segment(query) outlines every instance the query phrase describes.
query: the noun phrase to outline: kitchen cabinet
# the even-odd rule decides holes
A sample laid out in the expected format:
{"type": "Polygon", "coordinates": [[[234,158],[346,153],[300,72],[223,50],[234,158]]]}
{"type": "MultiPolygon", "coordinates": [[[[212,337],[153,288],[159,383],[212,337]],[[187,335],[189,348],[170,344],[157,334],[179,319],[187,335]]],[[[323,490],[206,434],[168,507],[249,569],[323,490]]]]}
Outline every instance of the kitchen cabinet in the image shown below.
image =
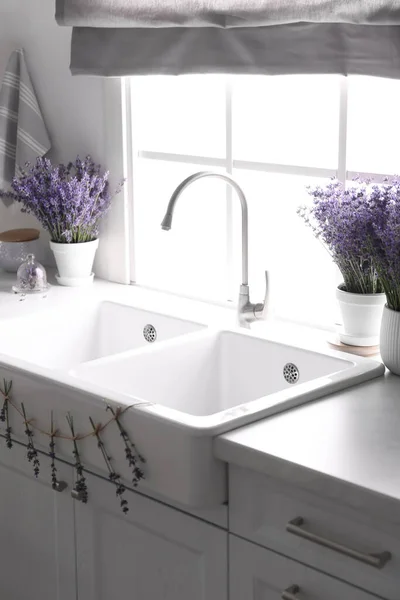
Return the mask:
{"type": "Polygon", "coordinates": [[[290,559],[230,534],[230,588],[231,592],[230,600],[358,600],[377,600],[377,597],[290,559]]]}
{"type": "Polygon", "coordinates": [[[388,600],[398,600],[400,585],[400,527],[387,519],[388,515],[382,512],[375,518],[365,510],[356,510],[346,504],[346,497],[342,502],[334,501],[286,482],[241,467],[230,467],[229,512],[230,532],[240,537],[322,572],[388,600]]]}
{"type": "Polygon", "coordinates": [[[125,496],[129,504],[129,511],[125,516],[122,512],[115,491],[115,486],[109,482],[88,474],[89,503],[85,505],[77,500],[75,505],[78,591],[78,600],[110,600],[114,598],[131,598],[137,600],[227,600],[228,579],[227,549],[228,533],[223,530],[139,494],[126,491],[125,496]]]}
{"type": "Polygon", "coordinates": [[[0,438],[0,597],[5,600],[76,600],[74,520],[74,506],[70,494],[73,477],[73,468],[60,462],[57,466],[59,479],[69,486],[62,492],[53,491],[51,484],[50,458],[40,455],[40,471],[38,479],[34,477],[32,466],[26,459],[26,448],[15,443],[12,449],[7,448],[4,438],[0,438]]]}

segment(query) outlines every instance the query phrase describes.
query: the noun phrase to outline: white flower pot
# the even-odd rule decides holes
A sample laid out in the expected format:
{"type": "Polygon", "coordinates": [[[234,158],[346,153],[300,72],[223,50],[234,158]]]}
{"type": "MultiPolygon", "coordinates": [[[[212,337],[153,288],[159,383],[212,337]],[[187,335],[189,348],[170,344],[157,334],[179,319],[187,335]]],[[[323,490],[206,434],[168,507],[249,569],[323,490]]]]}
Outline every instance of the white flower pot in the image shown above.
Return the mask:
{"type": "Polygon", "coordinates": [[[358,294],[350,293],[344,290],[339,286],[336,291],[336,296],[340,306],[343,324],[343,331],[338,333],[341,342],[349,345],[364,346],[370,346],[379,344],[379,336],[383,310],[386,300],[385,294],[381,293],[375,294],[358,294]]]}
{"type": "Polygon", "coordinates": [[[93,241],[82,243],[62,243],[50,242],[50,247],[54,254],[58,271],[57,281],[62,285],[73,286],[85,285],[93,280],[92,269],[96,251],[99,244],[99,239],[93,241]]]}
{"type": "Polygon", "coordinates": [[[387,368],[396,375],[400,375],[400,312],[394,311],[390,309],[385,304],[382,320],[380,338],[380,350],[382,359],[387,368]]]}

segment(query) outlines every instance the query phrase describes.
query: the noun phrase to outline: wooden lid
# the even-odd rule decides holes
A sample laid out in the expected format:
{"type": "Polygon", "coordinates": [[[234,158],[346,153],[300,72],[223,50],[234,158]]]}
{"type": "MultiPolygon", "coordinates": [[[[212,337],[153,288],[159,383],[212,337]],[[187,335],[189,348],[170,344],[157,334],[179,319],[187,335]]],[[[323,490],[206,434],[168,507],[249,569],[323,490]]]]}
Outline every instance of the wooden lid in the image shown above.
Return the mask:
{"type": "Polygon", "coordinates": [[[23,228],[21,229],[16,229],[10,230],[0,233],[0,242],[27,242],[39,239],[40,234],[39,230],[32,228],[23,228]]]}

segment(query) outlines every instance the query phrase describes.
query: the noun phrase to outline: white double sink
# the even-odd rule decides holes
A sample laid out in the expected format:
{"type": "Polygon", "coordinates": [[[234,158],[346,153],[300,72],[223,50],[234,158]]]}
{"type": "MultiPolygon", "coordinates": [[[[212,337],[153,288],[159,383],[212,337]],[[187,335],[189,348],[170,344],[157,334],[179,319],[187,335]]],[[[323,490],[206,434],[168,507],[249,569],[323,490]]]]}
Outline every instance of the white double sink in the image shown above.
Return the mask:
{"type": "MultiPolygon", "coordinates": [[[[327,351],[317,352],[261,338],[251,332],[237,329],[217,331],[200,324],[109,302],[101,302],[96,307],[84,306],[70,313],[67,309],[60,319],[60,310],[51,310],[24,324],[24,317],[2,325],[2,335],[5,345],[0,351],[52,371],[54,380],[58,372],[73,387],[124,406],[135,405],[143,427],[147,428],[148,452],[156,462],[158,455],[150,450],[151,435],[162,445],[165,460],[173,461],[177,473],[189,475],[186,483],[176,481],[170,487],[165,483],[154,486],[154,490],[188,504],[201,505],[223,500],[225,482],[215,485],[222,472],[222,467],[212,456],[212,438],[219,434],[380,375],[384,372],[383,366],[370,360],[327,351]]],[[[154,477],[157,484],[157,467],[154,463],[154,477]]]]}

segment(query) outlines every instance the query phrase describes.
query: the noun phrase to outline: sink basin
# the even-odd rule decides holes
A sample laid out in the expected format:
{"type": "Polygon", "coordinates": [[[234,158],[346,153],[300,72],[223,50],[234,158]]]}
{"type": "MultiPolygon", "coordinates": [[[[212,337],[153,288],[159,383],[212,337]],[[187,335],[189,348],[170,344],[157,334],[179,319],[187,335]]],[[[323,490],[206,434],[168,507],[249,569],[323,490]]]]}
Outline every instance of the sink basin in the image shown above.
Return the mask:
{"type": "Polygon", "coordinates": [[[140,351],[131,352],[79,366],[70,374],[107,391],[124,396],[127,402],[141,400],[151,405],[144,408],[163,418],[172,420],[181,425],[204,430],[216,434],[298,405],[382,374],[384,370],[382,365],[369,360],[333,352],[319,353],[255,337],[250,333],[230,331],[211,332],[205,331],[140,351]]]}
{"type": "MultiPolygon", "coordinates": [[[[123,409],[123,424],[142,455],[146,457],[146,479],[143,484],[147,492],[191,507],[218,507],[226,501],[226,465],[213,455],[213,440],[217,435],[380,375],[384,370],[383,366],[369,360],[333,352],[317,352],[258,337],[255,333],[239,330],[213,331],[198,324],[104,301],[95,305],[70,305],[27,319],[20,317],[1,322],[0,351],[32,363],[15,360],[18,370],[8,368],[3,376],[13,379],[13,389],[19,402],[25,398],[39,428],[47,430],[50,409],[65,422],[65,411],[72,410],[78,432],[87,431],[89,416],[102,424],[106,418],[105,409],[109,404],[123,409]],[[156,342],[149,343],[143,336],[144,327],[150,323],[158,333],[156,342]]],[[[111,426],[104,431],[104,442],[125,481],[131,481],[131,472],[124,455],[118,428],[111,426]]],[[[92,439],[84,439],[79,444],[84,465],[94,470],[104,470],[104,459],[92,439]]],[[[57,449],[60,455],[71,458],[70,442],[58,439],[57,449]]],[[[45,452],[48,448],[48,438],[35,431],[35,441],[45,452]]],[[[23,421],[14,420],[12,434],[24,437],[23,421]]]]}
{"type": "Polygon", "coordinates": [[[13,319],[1,324],[0,352],[45,367],[55,369],[67,369],[76,365],[118,353],[151,345],[182,335],[202,329],[203,325],[116,303],[105,301],[97,304],[69,305],[61,315],[59,310],[51,310],[36,316],[35,320],[30,316],[13,319]]]}

